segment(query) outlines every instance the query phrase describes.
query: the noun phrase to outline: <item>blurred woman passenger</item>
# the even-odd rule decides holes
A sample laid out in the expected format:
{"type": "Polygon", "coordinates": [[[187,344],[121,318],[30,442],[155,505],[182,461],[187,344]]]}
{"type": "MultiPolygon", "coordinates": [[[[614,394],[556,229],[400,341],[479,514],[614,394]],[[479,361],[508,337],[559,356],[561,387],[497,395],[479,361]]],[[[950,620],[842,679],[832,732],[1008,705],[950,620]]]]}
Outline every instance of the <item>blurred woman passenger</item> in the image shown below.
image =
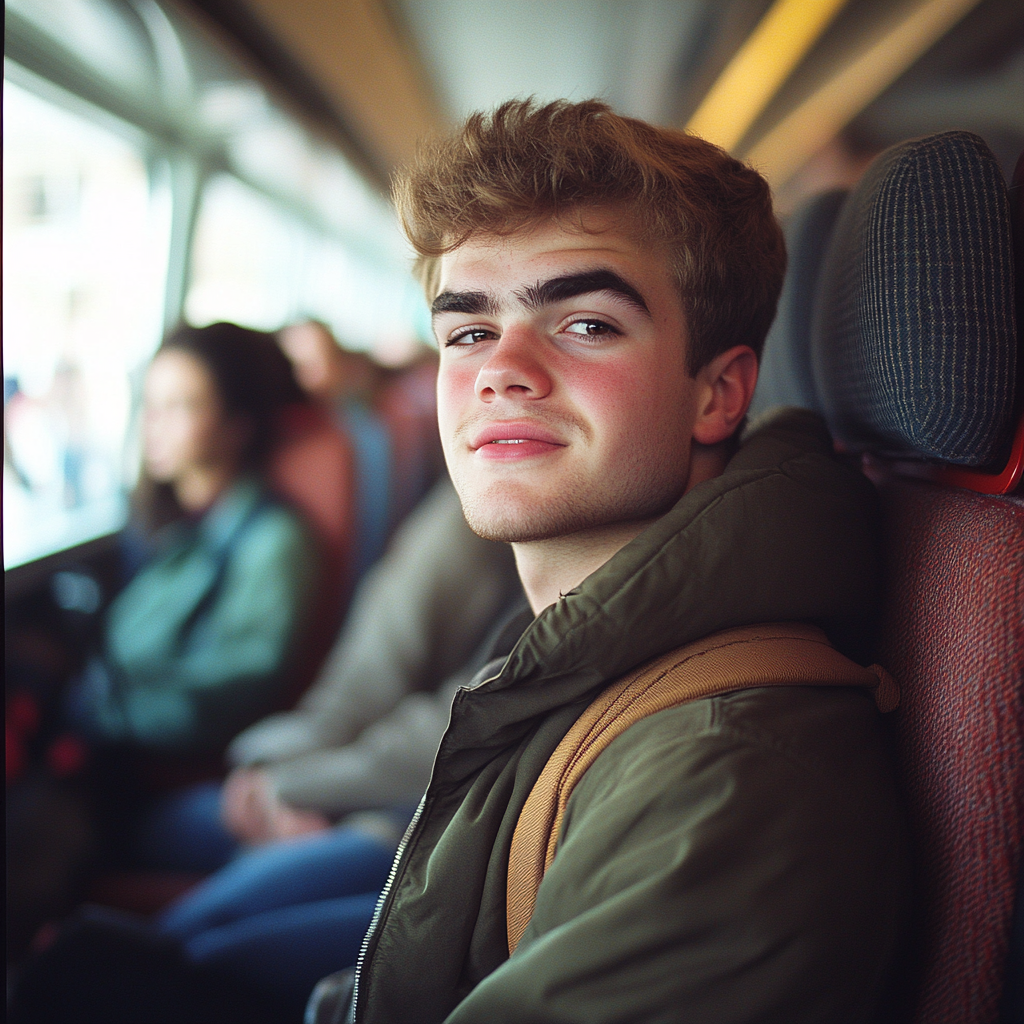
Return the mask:
{"type": "Polygon", "coordinates": [[[94,741],[176,752],[217,751],[240,730],[274,706],[313,579],[312,547],[296,516],[270,496],[262,479],[279,408],[302,398],[288,363],[271,336],[224,322],[201,328],[182,326],[167,336],[149,366],[144,385],[143,473],[135,495],[133,527],[148,540],[148,558],[107,611],[101,655],[91,660],[70,697],[72,717],[94,741]]]}

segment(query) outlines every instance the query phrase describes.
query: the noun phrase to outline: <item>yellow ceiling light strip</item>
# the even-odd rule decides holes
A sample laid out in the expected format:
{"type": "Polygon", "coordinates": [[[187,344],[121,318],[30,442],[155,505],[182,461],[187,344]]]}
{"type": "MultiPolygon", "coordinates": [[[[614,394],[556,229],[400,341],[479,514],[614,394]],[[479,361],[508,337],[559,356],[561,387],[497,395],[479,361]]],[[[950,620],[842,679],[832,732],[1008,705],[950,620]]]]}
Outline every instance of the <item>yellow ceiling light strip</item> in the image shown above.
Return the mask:
{"type": "Polygon", "coordinates": [[[717,80],[687,124],[687,130],[729,150],[737,144],[786,79],[848,0],[777,0],[772,6],[717,80]]]}
{"type": "Polygon", "coordinates": [[[859,113],[876,98],[927,50],[977,4],[980,0],[922,0],[902,21],[888,29],[841,70],[795,109],[745,154],[745,159],[757,167],[776,188],[782,185],[812,156],[827,144],[859,113]]]}

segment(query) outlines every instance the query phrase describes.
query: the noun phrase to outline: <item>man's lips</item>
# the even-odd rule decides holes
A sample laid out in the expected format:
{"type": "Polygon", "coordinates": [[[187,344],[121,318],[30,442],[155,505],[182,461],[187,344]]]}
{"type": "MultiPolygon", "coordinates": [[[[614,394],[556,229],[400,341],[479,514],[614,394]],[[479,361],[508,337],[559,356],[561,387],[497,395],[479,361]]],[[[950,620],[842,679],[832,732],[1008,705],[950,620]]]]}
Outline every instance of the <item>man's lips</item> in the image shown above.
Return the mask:
{"type": "Polygon", "coordinates": [[[485,425],[475,432],[470,441],[470,447],[477,450],[486,445],[500,445],[519,442],[537,442],[562,448],[565,444],[557,434],[539,425],[528,422],[504,422],[485,425]]]}
{"type": "Polygon", "coordinates": [[[542,426],[527,422],[505,422],[486,425],[475,432],[470,441],[470,448],[486,458],[513,459],[546,453],[565,447],[566,442],[555,433],[542,426]]]}

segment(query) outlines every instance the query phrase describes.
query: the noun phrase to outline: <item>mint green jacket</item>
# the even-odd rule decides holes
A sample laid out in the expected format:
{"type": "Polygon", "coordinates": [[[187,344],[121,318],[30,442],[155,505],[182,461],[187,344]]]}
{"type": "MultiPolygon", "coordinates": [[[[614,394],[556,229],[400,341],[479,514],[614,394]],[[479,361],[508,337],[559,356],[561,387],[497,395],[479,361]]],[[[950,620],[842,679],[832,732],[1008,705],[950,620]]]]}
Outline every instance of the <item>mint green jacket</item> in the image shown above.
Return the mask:
{"type": "Polygon", "coordinates": [[[286,682],[284,672],[313,582],[313,551],[304,530],[293,513],[268,498],[256,481],[244,480],[233,486],[198,523],[172,525],[157,555],[142,568],[108,608],[105,633],[105,680],[91,687],[89,713],[95,730],[104,738],[168,750],[216,748],[271,708],[286,682]]]}

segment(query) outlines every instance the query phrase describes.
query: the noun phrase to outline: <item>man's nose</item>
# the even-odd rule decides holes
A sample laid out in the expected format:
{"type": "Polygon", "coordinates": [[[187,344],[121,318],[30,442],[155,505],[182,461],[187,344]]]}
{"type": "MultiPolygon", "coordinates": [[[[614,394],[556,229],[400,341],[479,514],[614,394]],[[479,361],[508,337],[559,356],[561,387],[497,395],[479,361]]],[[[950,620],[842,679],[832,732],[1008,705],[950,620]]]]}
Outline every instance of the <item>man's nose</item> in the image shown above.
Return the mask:
{"type": "Polygon", "coordinates": [[[504,330],[497,344],[493,346],[486,362],[480,369],[476,383],[477,395],[487,402],[500,397],[542,398],[551,392],[552,383],[546,339],[530,327],[523,325],[515,325],[504,330]]]}

